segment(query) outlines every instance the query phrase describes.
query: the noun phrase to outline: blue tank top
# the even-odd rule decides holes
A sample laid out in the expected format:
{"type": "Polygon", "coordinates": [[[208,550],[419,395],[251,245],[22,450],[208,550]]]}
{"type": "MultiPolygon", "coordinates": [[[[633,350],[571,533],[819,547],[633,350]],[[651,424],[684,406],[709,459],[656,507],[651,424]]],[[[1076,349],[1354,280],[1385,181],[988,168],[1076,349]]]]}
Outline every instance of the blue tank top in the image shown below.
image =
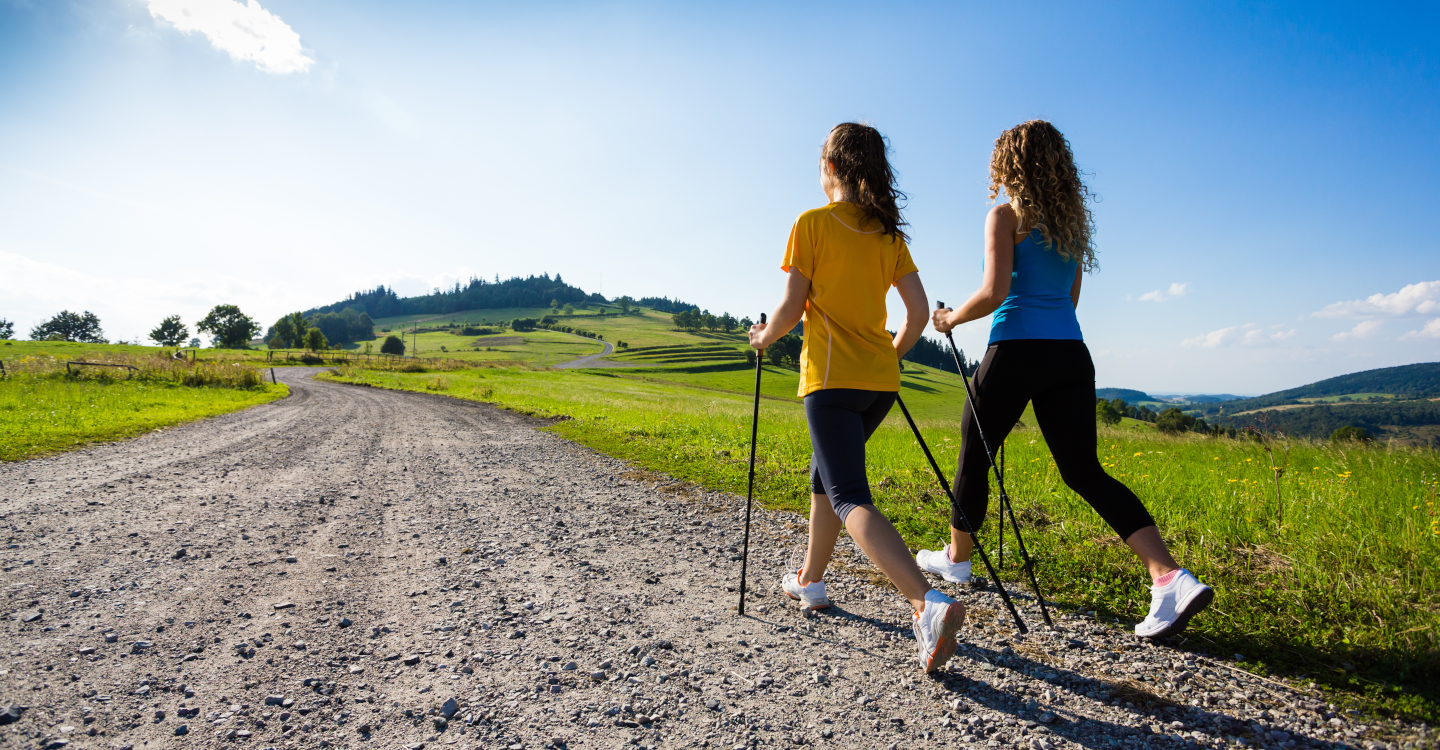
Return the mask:
{"type": "Polygon", "coordinates": [[[1054,250],[1046,249],[1040,231],[1036,230],[1014,247],[1014,262],[1009,294],[993,315],[989,344],[1007,340],[1026,339],[1078,340],[1083,339],[1070,293],[1076,276],[1078,259],[1066,261],[1054,250]]]}

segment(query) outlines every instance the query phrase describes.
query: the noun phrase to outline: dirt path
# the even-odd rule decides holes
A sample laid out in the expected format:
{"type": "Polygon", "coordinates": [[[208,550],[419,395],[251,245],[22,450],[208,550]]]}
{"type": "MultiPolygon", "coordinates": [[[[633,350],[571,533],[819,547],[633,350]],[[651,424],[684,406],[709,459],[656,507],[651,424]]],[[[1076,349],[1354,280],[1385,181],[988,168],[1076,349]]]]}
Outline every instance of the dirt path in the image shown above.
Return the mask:
{"type": "Polygon", "coordinates": [[[808,618],[778,595],[774,582],[805,539],[795,516],[759,513],[751,552],[755,599],[745,619],[732,613],[740,499],[697,491],[541,433],[532,420],[465,401],[313,382],[301,368],[277,370],[293,390],[287,399],[232,415],[55,458],[0,466],[0,519],[6,539],[0,563],[6,600],[0,676],[0,747],[506,748],[781,747],[796,743],[836,747],[1183,747],[1231,744],[1236,736],[1267,747],[1319,746],[1390,734],[1394,729],[1339,715],[1311,697],[1077,618],[1021,639],[1012,633],[989,592],[957,592],[973,606],[966,644],[950,670],[931,679],[916,669],[903,600],[870,584],[862,559],[843,547],[829,581],[838,607],[808,618]]]}
{"type": "MultiPolygon", "coordinates": [[[[588,355],[569,361],[553,365],[553,369],[565,369],[589,367],[628,367],[645,366],[632,363],[605,361],[601,359],[614,352],[614,346],[609,342],[597,342],[604,344],[602,351],[596,354],[588,355]]],[[[568,334],[594,343],[595,340],[573,334],[568,334]]]]}

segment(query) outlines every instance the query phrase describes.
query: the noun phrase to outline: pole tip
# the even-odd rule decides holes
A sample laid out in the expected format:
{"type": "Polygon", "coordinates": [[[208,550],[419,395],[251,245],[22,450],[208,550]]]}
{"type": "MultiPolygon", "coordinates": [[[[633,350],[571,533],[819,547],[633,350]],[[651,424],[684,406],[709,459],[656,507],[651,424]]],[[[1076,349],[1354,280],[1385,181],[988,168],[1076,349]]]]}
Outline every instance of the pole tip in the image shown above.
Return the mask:
{"type": "Polygon", "coordinates": [[[767,317],[765,313],[761,313],[760,316],[760,323],[765,325],[767,321],[767,317]]]}
{"type": "Polygon", "coordinates": [[[936,303],[936,309],[944,309],[946,305],[942,302],[944,301],[937,300],[936,303]]]}

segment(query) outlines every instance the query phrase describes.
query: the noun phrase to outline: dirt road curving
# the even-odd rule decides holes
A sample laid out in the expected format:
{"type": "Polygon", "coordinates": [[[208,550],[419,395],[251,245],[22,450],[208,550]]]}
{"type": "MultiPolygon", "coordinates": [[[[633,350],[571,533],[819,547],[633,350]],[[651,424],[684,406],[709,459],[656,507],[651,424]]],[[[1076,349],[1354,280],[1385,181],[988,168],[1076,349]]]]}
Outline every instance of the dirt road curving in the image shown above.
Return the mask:
{"type": "Polygon", "coordinates": [[[756,597],[743,620],[732,612],[740,501],[648,474],[537,430],[539,423],[480,404],[311,381],[307,369],[284,369],[292,397],[243,412],[59,457],[0,466],[0,514],[6,619],[0,624],[0,747],[511,748],[828,746],[833,747],[1141,747],[1214,745],[1236,736],[1267,746],[1395,736],[1396,727],[1330,716],[1317,698],[1237,673],[1221,662],[1143,643],[1079,617],[1021,639],[1012,633],[989,592],[956,592],[972,605],[972,626],[952,669],[932,678],[917,672],[903,599],[872,585],[862,557],[843,547],[829,581],[836,608],[808,618],[778,595],[774,581],[805,540],[799,518],[759,513],[751,566],[756,597]]]}

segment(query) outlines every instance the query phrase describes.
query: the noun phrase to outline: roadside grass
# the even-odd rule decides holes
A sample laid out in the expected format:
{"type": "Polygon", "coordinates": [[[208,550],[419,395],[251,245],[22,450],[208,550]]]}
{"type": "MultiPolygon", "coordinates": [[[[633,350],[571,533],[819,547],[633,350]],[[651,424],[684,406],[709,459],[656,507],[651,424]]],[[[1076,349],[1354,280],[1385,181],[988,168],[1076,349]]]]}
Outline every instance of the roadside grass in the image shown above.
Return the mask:
{"type": "MultiPolygon", "coordinates": [[[[1276,504],[1272,469],[1262,448],[1254,442],[1159,434],[1150,425],[1101,428],[1101,458],[1109,471],[1141,495],[1180,561],[1218,590],[1215,603],[1176,644],[1222,657],[1242,654],[1244,667],[1338,690],[1356,706],[1435,722],[1440,716],[1440,458],[1434,451],[1396,447],[1341,447],[1293,440],[1280,485],[1283,516],[1276,504]]],[[[547,429],[594,449],[714,489],[745,492],[751,405],[746,394],[703,388],[610,372],[538,372],[509,369],[462,370],[439,376],[340,367],[334,380],[487,401],[517,412],[562,419],[547,429]]],[[[1031,414],[1007,442],[1009,488],[1047,597],[1065,609],[1094,610],[1100,618],[1133,624],[1148,608],[1148,580],[1134,558],[1085,502],[1064,486],[1031,414]]],[[[948,504],[904,423],[893,413],[867,446],[867,464],[877,503],[913,547],[938,548],[948,540],[948,504]]],[[[807,512],[809,443],[801,404],[768,398],[762,403],[756,496],[767,507],[807,512]]],[[[960,440],[956,389],[903,393],[944,471],[953,472],[960,440]]],[[[1022,573],[1010,548],[1003,576],[1017,589],[1022,573]]],[[[981,540],[995,544],[994,505],[981,540]]]]}
{"type": "Polygon", "coordinates": [[[159,428],[231,412],[287,396],[288,386],[265,384],[253,367],[231,363],[202,363],[192,366],[155,356],[153,348],[146,357],[127,351],[89,352],[85,359],[128,364],[141,369],[137,374],[121,368],[83,368],[67,375],[61,359],[45,356],[43,351],[5,362],[9,375],[0,381],[0,461],[14,461],[77,449],[89,444],[119,440],[159,428]]]}

